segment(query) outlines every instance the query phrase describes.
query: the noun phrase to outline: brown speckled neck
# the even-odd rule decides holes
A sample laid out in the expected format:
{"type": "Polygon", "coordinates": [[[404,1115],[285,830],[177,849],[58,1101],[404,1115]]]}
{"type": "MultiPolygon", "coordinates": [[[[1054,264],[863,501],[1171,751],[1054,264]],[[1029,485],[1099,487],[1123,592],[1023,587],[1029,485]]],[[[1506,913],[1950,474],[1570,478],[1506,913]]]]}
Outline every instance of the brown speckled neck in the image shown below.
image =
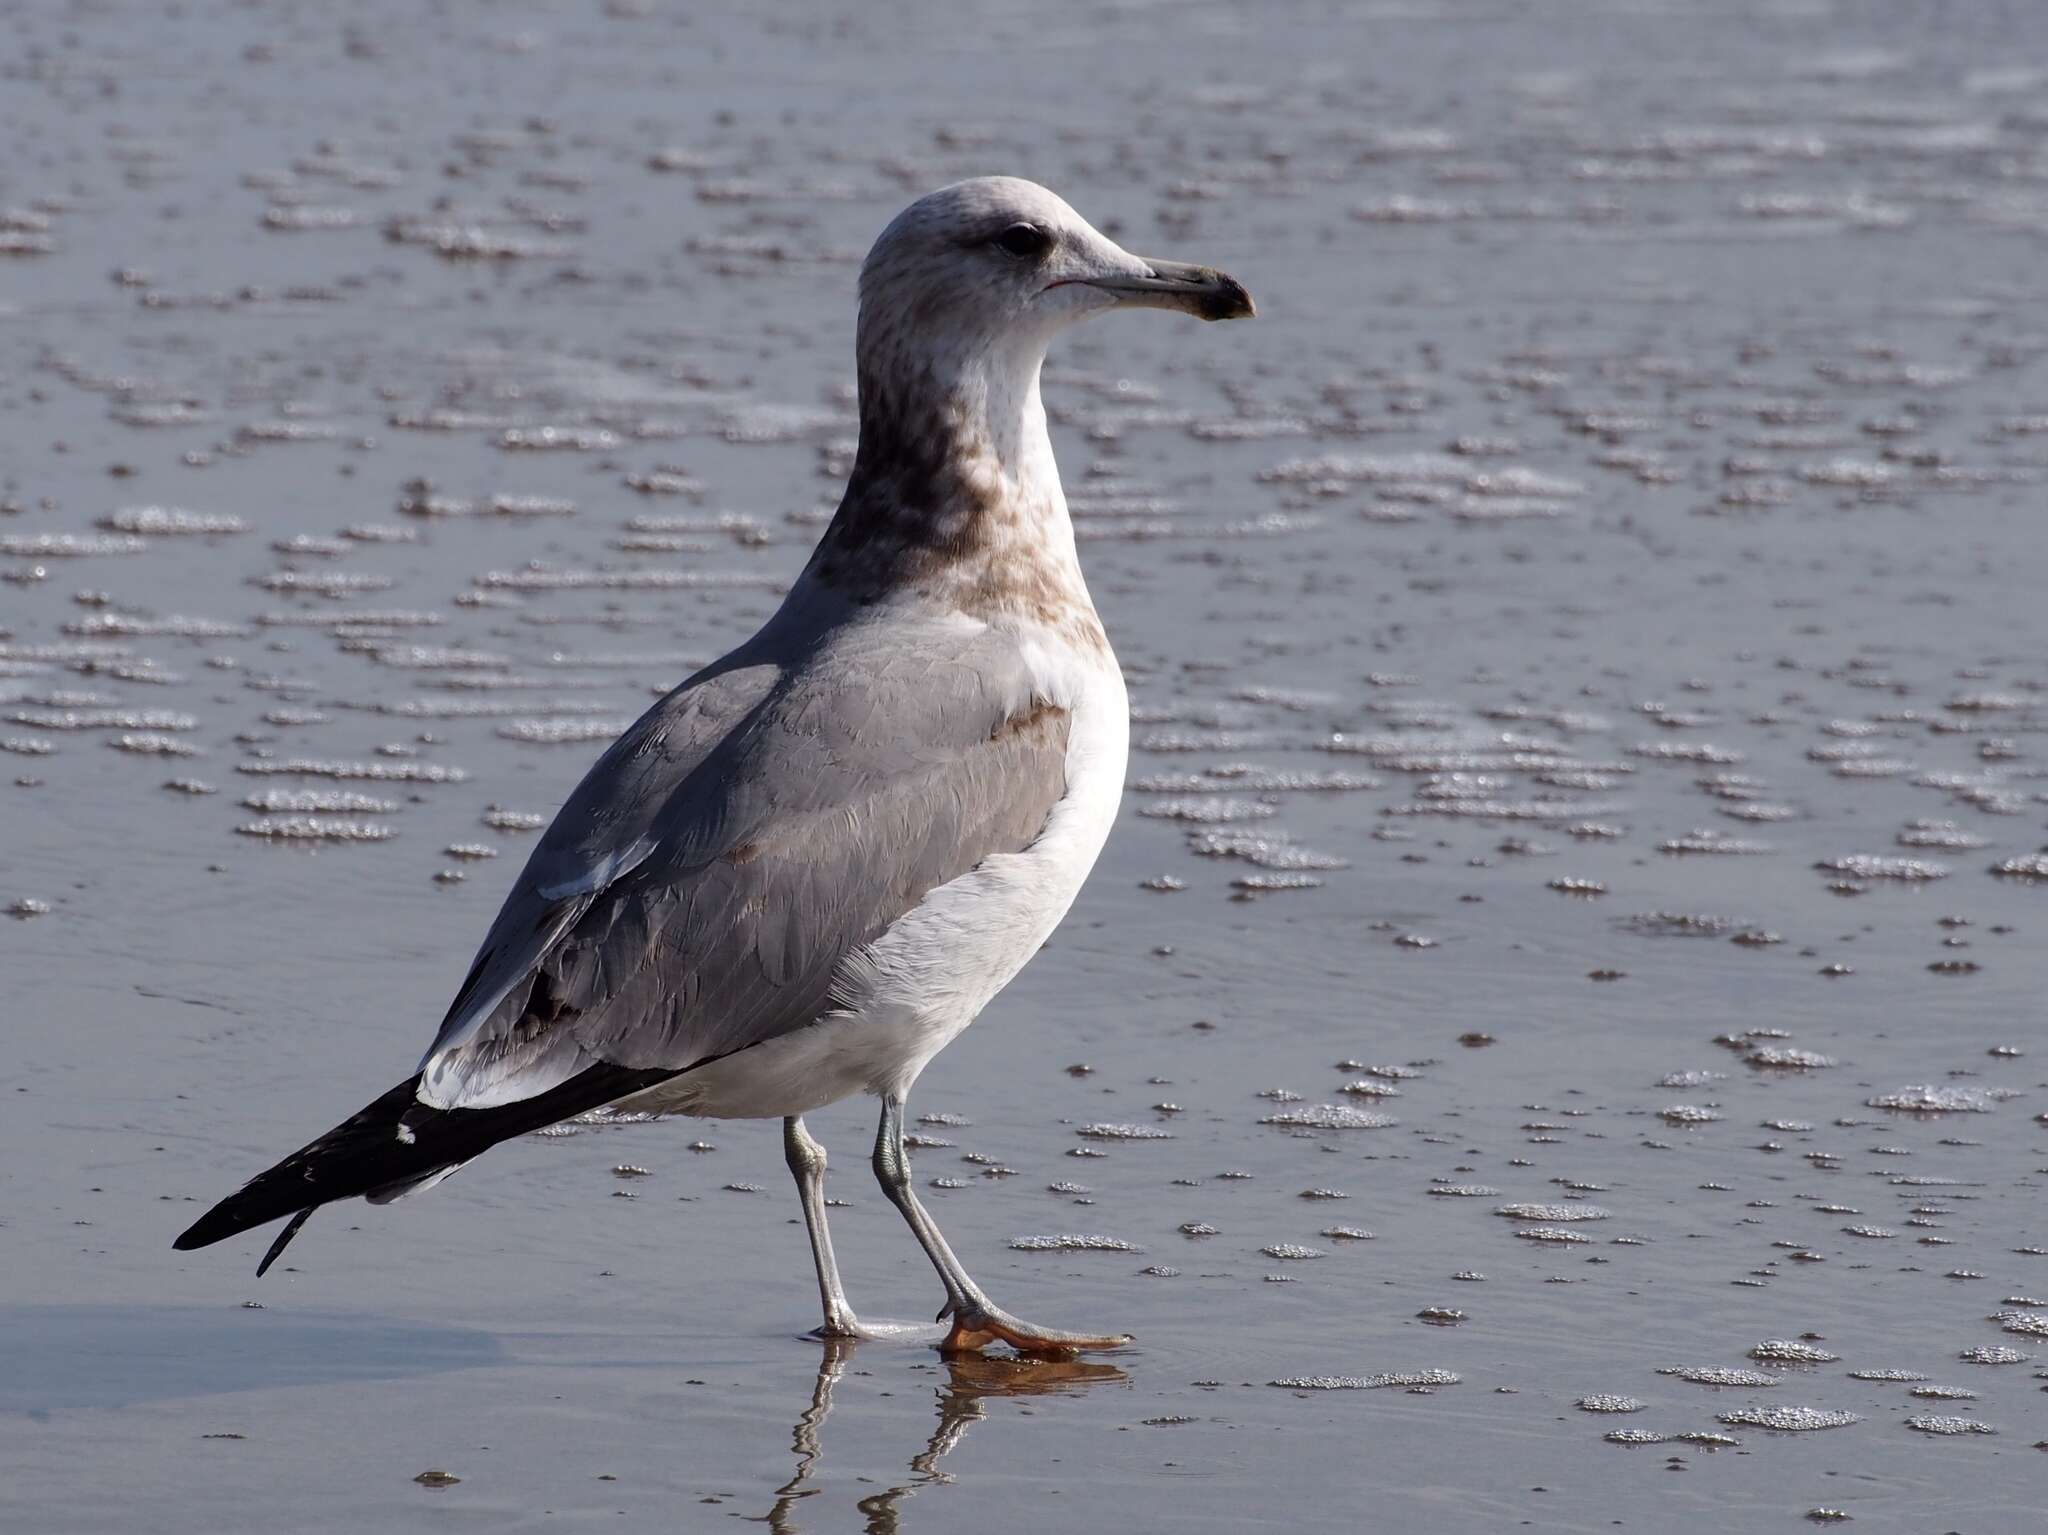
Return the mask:
{"type": "Polygon", "coordinates": [[[861,425],[855,464],[842,502],[807,568],[809,577],[860,602],[909,591],[987,622],[1028,621],[1048,625],[1080,645],[1108,646],[1080,573],[1037,392],[1037,355],[909,359],[882,337],[865,335],[859,382],[861,425]]]}
{"type": "Polygon", "coordinates": [[[1020,511],[1013,504],[1025,490],[1005,468],[986,427],[967,402],[945,387],[928,366],[894,382],[886,372],[863,365],[859,374],[860,432],[856,457],[846,493],[820,549],[868,561],[899,556],[918,564],[967,560],[985,552],[1006,524],[1016,522],[1020,511]]]}

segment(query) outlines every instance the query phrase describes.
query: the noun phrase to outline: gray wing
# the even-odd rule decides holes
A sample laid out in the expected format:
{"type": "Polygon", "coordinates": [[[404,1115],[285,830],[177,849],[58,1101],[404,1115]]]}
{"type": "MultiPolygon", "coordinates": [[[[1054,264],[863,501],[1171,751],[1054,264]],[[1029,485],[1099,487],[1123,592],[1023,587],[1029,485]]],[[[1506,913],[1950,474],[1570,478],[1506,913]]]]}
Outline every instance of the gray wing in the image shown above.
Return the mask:
{"type": "Polygon", "coordinates": [[[619,740],[578,787],[521,877],[425,1062],[420,1098],[438,1107],[483,1107],[533,1097],[598,1064],[677,1072],[809,1024],[830,1008],[834,978],[847,955],[870,943],[934,888],[1036,839],[1065,788],[1066,713],[1035,697],[1021,654],[1001,635],[927,629],[851,639],[793,664],[743,667],[684,685],[619,740]]]}
{"type": "Polygon", "coordinates": [[[769,661],[752,662],[744,650],[690,678],[654,705],[606,750],[573,791],[533,851],[491,927],[422,1062],[423,1069],[437,1054],[466,1043],[608,888],[651,854],[654,819],[681,783],[780,679],[780,668],[769,661]]]}

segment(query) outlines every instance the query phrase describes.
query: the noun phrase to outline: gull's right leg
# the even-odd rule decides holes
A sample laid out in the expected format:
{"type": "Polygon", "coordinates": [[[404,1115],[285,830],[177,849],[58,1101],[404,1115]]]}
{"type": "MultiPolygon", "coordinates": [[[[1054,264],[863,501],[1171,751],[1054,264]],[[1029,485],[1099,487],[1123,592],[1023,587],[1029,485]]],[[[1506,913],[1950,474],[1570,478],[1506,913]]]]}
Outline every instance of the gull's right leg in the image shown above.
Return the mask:
{"type": "Polygon", "coordinates": [[[884,1095],[873,1160],[874,1171],[887,1197],[896,1205],[940,1276],[948,1298],[938,1316],[953,1319],[940,1347],[949,1354],[977,1350],[992,1341],[1005,1341],[1022,1353],[1067,1356],[1077,1352],[1121,1349],[1132,1341],[1129,1336],[1070,1332],[1027,1323],[997,1308],[965,1270],[912,1190],[902,1128],[903,1100],[884,1095]]]}

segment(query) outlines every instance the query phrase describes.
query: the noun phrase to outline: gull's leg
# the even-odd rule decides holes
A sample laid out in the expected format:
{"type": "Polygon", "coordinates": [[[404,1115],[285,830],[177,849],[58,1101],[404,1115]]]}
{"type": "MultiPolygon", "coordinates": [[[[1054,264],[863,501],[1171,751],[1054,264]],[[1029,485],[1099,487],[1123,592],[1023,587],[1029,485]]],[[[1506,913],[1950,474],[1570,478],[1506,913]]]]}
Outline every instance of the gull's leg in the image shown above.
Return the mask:
{"type": "Polygon", "coordinates": [[[847,1301],[839,1275],[826,1216],[824,1186],[827,1158],[825,1148],[809,1134],[799,1115],[784,1119],[784,1146],[787,1163],[796,1182],[814,1259],[825,1319],[815,1335],[826,1338],[849,1338],[861,1336],[857,1320],[847,1301]]]}
{"type": "Polygon", "coordinates": [[[789,1116],[784,1120],[784,1144],[786,1159],[797,1184],[813,1253],[825,1321],[812,1335],[828,1340],[928,1341],[934,1332],[928,1325],[888,1322],[860,1322],[846,1298],[838,1271],[827,1222],[824,1187],[827,1158],[825,1148],[808,1133],[799,1116],[789,1116]]]}
{"type": "Polygon", "coordinates": [[[934,1266],[948,1295],[939,1317],[952,1317],[951,1329],[939,1347],[948,1353],[977,1350],[999,1339],[1026,1353],[1070,1354],[1077,1351],[1121,1348],[1131,1341],[1128,1336],[1076,1333],[1034,1326],[1009,1315],[996,1306],[965,1271],[913,1191],[902,1135],[902,1099],[884,1096],[873,1161],[876,1176],[889,1200],[898,1208],[934,1266]]]}

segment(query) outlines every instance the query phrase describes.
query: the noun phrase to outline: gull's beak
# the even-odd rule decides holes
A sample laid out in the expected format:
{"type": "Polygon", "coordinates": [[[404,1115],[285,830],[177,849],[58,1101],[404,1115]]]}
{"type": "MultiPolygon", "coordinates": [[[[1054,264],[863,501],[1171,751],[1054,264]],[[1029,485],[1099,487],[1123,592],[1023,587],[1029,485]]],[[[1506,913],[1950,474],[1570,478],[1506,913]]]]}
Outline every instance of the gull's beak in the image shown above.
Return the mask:
{"type": "Polygon", "coordinates": [[[1147,307],[1181,310],[1211,321],[1253,317],[1257,314],[1252,298],[1244,286],[1234,278],[1211,267],[1139,257],[1134,259],[1148,270],[1138,274],[1121,273],[1078,280],[1114,296],[1121,307],[1147,307]]]}

